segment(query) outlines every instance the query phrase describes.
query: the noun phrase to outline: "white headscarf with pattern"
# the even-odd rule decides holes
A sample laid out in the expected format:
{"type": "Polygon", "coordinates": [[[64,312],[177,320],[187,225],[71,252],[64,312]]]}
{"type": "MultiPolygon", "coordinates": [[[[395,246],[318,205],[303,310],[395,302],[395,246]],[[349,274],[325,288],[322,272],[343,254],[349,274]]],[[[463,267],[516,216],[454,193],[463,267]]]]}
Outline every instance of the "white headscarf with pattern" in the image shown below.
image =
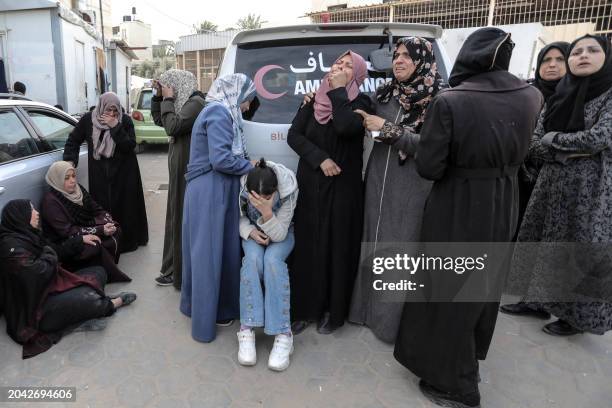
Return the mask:
{"type": "Polygon", "coordinates": [[[246,158],[248,158],[248,154],[246,150],[246,145],[244,137],[242,113],[240,109],[240,104],[245,101],[251,100],[255,97],[256,93],[255,85],[251,79],[245,75],[240,73],[236,74],[230,74],[217,78],[212,85],[206,97],[206,102],[216,102],[228,109],[233,120],[234,136],[232,147],[233,154],[246,158]]]}

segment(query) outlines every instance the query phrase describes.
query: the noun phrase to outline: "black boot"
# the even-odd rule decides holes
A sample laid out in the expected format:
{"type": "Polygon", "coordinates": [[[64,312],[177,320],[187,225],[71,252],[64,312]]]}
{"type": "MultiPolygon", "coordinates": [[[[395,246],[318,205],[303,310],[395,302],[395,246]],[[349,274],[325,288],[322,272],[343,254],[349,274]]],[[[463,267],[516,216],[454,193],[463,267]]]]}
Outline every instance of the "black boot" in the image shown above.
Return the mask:
{"type": "Polygon", "coordinates": [[[329,312],[325,312],[319,321],[317,325],[317,332],[321,334],[330,334],[338,328],[338,326],[334,325],[330,322],[330,314],[329,312]]]}
{"type": "Polygon", "coordinates": [[[458,408],[480,408],[480,395],[478,391],[467,394],[456,394],[443,391],[420,379],[419,386],[420,390],[429,400],[435,404],[443,407],[458,408]]]}
{"type": "Polygon", "coordinates": [[[548,334],[558,336],[567,336],[584,333],[582,331],[575,328],[565,321],[560,319],[556,321],[548,324],[543,327],[543,331],[548,334]]]}
{"type": "Polygon", "coordinates": [[[291,330],[293,335],[297,335],[304,331],[308,326],[310,322],[303,320],[296,320],[298,321],[294,321],[291,325],[291,330]]]}
{"type": "Polygon", "coordinates": [[[504,305],[500,307],[500,311],[506,314],[524,316],[530,316],[542,319],[548,320],[552,316],[548,312],[531,308],[527,303],[523,302],[517,303],[504,305]]]}

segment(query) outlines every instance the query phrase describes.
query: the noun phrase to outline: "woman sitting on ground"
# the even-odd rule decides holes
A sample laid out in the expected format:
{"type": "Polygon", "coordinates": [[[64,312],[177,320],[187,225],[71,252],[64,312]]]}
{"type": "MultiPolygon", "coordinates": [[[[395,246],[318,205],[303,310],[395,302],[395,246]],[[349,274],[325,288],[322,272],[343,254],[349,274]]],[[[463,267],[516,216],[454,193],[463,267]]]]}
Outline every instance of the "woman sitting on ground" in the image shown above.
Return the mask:
{"type": "Polygon", "coordinates": [[[136,298],[135,293],[123,292],[115,296],[106,296],[103,290],[106,280],[106,274],[101,267],[89,267],[72,273],[59,266],[59,261],[79,254],[83,249],[85,237],[75,236],[59,245],[45,241],[39,229],[39,215],[29,200],[14,200],[7,203],[2,211],[0,227],[0,285],[2,304],[6,321],[7,332],[12,339],[23,346],[23,358],[29,358],[48,350],[52,345],[58,342],[64,332],[92,319],[110,316],[120,307],[132,303],[136,298]]]}
{"type": "Polygon", "coordinates": [[[297,181],[294,173],[283,165],[267,162],[262,158],[250,172],[241,178],[240,209],[240,234],[245,255],[240,273],[240,308],[241,330],[237,333],[239,344],[238,360],[241,365],[250,366],[256,364],[256,355],[254,327],[264,327],[265,334],[274,335],[275,339],[268,363],[269,368],[276,371],[283,371],[289,366],[293,343],[290,319],[290,298],[289,275],[286,260],[294,246],[294,238],[292,220],[298,193],[297,181]]]}
{"type": "Polygon", "coordinates": [[[73,270],[88,266],[102,266],[106,271],[110,282],[117,282],[132,281],[116,265],[120,255],[120,229],[109,213],[96,203],[88,192],[77,181],[76,171],[70,162],[58,161],[50,166],[46,176],[46,181],[51,188],[44,197],[42,203],[42,218],[43,230],[51,242],[62,243],[76,236],[82,236],[84,242],[90,245],[83,245],[83,250],[75,256],[65,261],[66,269],[73,270]]]}

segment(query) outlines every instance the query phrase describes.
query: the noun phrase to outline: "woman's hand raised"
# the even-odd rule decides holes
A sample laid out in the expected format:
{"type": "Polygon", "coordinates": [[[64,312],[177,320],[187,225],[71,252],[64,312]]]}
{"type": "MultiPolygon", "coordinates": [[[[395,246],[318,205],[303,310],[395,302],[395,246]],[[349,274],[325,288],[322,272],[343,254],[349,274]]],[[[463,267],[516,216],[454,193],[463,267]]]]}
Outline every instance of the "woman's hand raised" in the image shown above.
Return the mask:
{"type": "Polygon", "coordinates": [[[362,116],[363,118],[363,125],[367,130],[372,131],[380,131],[383,127],[385,123],[385,119],[375,115],[371,115],[360,109],[356,109],[354,112],[362,116]]]}

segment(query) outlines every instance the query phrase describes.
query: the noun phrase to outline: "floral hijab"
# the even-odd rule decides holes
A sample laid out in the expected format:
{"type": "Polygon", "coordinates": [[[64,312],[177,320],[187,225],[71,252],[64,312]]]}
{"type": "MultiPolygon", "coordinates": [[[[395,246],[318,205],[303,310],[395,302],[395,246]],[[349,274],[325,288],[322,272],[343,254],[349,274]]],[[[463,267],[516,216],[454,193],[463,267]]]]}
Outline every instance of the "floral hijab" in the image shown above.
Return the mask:
{"type": "Polygon", "coordinates": [[[401,45],[405,46],[416,67],[415,72],[407,81],[401,82],[395,78],[379,87],[376,93],[377,100],[381,103],[387,103],[394,97],[404,109],[399,125],[414,133],[418,133],[423,123],[427,107],[437,93],[444,88],[441,77],[438,71],[433,52],[433,45],[425,39],[418,37],[403,37],[396,42],[396,50],[401,45]]]}
{"type": "Polygon", "coordinates": [[[232,145],[232,151],[234,155],[240,156],[246,158],[248,157],[244,135],[242,113],[240,109],[240,104],[245,101],[253,99],[256,95],[256,89],[252,80],[244,74],[239,73],[222,76],[215,80],[206,97],[206,102],[216,102],[228,109],[233,120],[234,138],[232,145]]]}

